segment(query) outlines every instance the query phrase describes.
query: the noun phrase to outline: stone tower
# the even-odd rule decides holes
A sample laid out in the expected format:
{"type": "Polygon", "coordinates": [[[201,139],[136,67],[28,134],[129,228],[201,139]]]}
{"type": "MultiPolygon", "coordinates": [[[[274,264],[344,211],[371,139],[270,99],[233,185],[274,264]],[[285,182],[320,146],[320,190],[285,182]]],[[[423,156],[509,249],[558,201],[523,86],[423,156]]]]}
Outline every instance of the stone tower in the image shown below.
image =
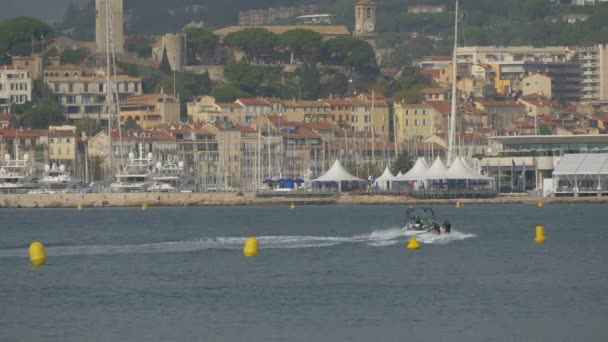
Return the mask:
{"type": "Polygon", "coordinates": [[[107,44],[106,39],[106,24],[107,20],[106,13],[106,3],[109,2],[111,17],[112,41],[116,54],[124,54],[124,32],[123,9],[123,0],[95,0],[95,9],[96,33],[97,53],[105,53],[107,44]]]}
{"type": "Polygon", "coordinates": [[[376,28],[376,0],[357,0],[355,4],[355,29],[354,36],[366,40],[375,50],[376,28]]]}

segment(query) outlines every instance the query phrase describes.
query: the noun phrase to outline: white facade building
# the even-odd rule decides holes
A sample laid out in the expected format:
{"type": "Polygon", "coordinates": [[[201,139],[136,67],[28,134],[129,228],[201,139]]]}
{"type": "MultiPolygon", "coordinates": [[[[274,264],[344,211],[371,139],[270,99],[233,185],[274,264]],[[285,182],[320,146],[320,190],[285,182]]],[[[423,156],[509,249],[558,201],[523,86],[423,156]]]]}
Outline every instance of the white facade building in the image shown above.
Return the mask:
{"type": "Polygon", "coordinates": [[[7,113],[10,111],[10,107],[14,104],[22,104],[31,101],[32,91],[32,80],[30,76],[29,71],[11,66],[0,66],[0,113],[7,113]]]}

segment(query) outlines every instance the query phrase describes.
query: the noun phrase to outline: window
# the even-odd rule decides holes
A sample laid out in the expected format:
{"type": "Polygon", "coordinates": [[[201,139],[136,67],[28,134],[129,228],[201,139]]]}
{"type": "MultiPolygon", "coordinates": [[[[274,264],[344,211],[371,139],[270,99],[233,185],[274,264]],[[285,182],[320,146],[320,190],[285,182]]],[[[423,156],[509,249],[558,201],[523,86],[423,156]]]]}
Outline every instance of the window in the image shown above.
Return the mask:
{"type": "Polygon", "coordinates": [[[418,114],[418,110],[414,110],[414,115],[417,115],[418,114]]]}
{"type": "Polygon", "coordinates": [[[371,9],[369,8],[366,9],[367,13],[367,18],[371,18],[371,9]]]}
{"type": "Polygon", "coordinates": [[[405,126],[409,126],[409,121],[407,118],[405,121],[405,126]]]}
{"type": "Polygon", "coordinates": [[[418,126],[418,121],[416,118],[414,121],[414,126],[418,126]]]}

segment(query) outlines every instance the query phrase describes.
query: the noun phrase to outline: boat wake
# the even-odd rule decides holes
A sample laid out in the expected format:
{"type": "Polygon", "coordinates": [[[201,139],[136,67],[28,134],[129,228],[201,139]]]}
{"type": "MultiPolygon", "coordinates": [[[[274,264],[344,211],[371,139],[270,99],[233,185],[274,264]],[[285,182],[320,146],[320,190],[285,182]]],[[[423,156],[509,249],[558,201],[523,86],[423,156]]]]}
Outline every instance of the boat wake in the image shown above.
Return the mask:
{"type": "MultiPolygon", "coordinates": [[[[406,231],[401,228],[390,228],[388,229],[376,230],[368,234],[363,234],[350,237],[322,236],[262,236],[258,237],[261,249],[321,248],[347,244],[359,244],[375,247],[382,247],[405,243],[414,235],[421,242],[427,244],[444,244],[454,241],[477,237],[473,234],[469,234],[453,230],[451,234],[436,235],[428,232],[418,232],[406,231]]],[[[92,255],[115,254],[173,253],[188,252],[215,249],[241,249],[247,237],[206,237],[190,240],[152,243],[125,245],[68,245],[54,246],[50,245],[46,247],[47,256],[55,256],[92,255]]],[[[27,257],[27,247],[13,248],[0,249],[0,258],[7,257],[27,257]]]]}

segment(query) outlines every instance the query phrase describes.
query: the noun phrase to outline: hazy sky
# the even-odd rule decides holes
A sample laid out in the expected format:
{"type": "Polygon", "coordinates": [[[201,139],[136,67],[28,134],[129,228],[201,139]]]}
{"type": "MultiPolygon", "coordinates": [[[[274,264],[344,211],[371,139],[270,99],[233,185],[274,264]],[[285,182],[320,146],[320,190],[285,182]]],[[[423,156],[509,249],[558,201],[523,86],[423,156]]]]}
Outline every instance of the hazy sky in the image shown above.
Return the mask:
{"type": "Polygon", "coordinates": [[[81,4],[89,0],[0,0],[0,19],[4,19],[19,16],[30,16],[38,18],[48,22],[53,23],[61,19],[67,7],[70,3],[81,4]]]}

